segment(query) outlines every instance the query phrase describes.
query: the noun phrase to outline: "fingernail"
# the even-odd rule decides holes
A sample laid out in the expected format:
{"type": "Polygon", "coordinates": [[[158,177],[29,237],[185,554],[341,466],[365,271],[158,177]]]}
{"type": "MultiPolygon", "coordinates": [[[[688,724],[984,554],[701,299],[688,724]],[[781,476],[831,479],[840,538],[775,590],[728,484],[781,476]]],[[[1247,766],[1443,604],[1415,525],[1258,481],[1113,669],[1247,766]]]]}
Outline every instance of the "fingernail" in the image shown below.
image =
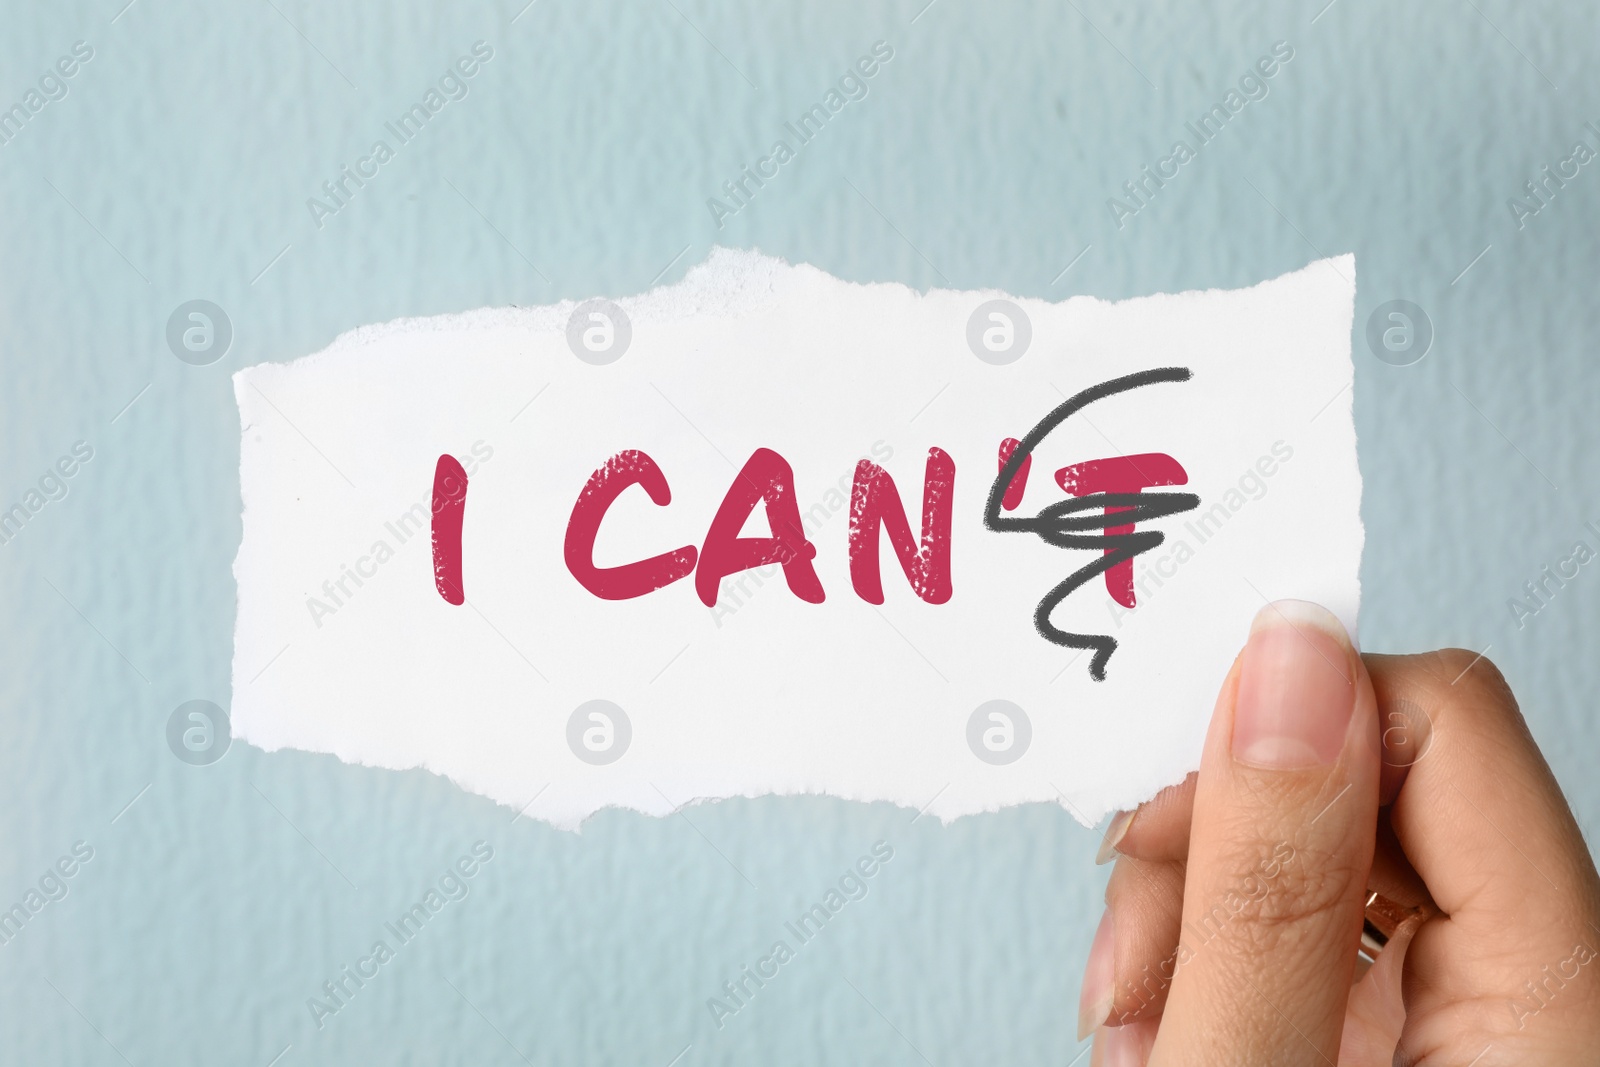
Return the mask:
{"type": "Polygon", "coordinates": [[[1104,1027],[1096,1036],[1096,1043],[1104,1048],[1099,1052],[1099,1063],[1104,1067],[1143,1067],[1140,1057],[1141,1049],[1136,1026],[1124,1026],[1122,1027],[1104,1027]]]}
{"type": "Polygon", "coordinates": [[[1085,969],[1080,999],[1078,1037],[1080,1041],[1103,1023],[1109,1017],[1114,997],[1114,928],[1109,907],[1103,914],[1096,932],[1085,969]]]}
{"type": "Polygon", "coordinates": [[[1233,755],[1241,763],[1272,770],[1304,769],[1333,763],[1341,752],[1354,706],[1354,684],[1349,661],[1350,643],[1343,626],[1333,614],[1320,606],[1305,601],[1285,600],[1268,605],[1256,615],[1243,656],[1236,701],[1232,743],[1233,755]]]}
{"type": "Polygon", "coordinates": [[[1106,831],[1097,853],[1095,861],[1096,865],[1102,865],[1117,857],[1117,846],[1126,834],[1134,818],[1135,811],[1120,811],[1115,814],[1106,831]]]}

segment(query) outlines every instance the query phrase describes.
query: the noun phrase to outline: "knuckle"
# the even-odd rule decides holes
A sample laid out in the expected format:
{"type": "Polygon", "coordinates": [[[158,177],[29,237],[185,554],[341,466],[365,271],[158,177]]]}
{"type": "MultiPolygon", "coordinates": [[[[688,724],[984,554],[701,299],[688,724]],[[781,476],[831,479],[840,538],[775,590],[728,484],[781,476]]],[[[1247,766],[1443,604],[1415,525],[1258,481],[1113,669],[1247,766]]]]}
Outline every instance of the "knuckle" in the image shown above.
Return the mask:
{"type": "Polygon", "coordinates": [[[1436,652],[1438,660],[1434,689],[1439,690],[1454,690],[1475,704],[1490,705],[1497,704],[1515,706],[1515,702],[1504,676],[1491,659],[1481,653],[1459,648],[1449,648],[1436,652]]]}
{"type": "Polygon", "coordinates": [[[1458,648],[1448,648],[1418,655],[1373,657],[1370,663],[1381,706],[1390,708],[1390,718],[1410,710],[1414,717],[1425,717],[1425,723],[1405,722],[1406,732],[1422,727],[1429,731],[1442,728],[1450,732],[1497,733],[1509,726],[1514,730],[1523,730],[1521,711],[1503,674],[1493,662],[1480,652],[1458,648]]]}
{"type": "Polygon", "coordinates": [[[1284,842],[1232,846],[1219,860],[1223,869],[1238,872],[1222,889],[1190,912],[1185,938],[1203,942],[1214,941],[1251,960],[1309,939],[1325,938],[1328,925],[1337,920],[1339,910],[1348,906],[1365,875],[1349,858],[1336,853],[1311,850],[1284,842]]]}
{"type": "Polygon", "coordinates": [[[1278,938],[1299,930],[1316,928],[1319,932],[1351,898],[1351,886],[1365,877],[1343,856],[1323,854],[1312,856],[1303,848],[1294,852],[1294,861],[1284,865],[1276,881],[1263,895],[1249,927],[1265,938],[1278,938]]]}
{"type": "Polygon", "coordinates": [[[1521,713],[1514,696],[1503,674],[1492,661],[1478,653],[1458,648],[1450,648],[1434,653],[1435,662],[1423,691],[1427,697],[1427,706],[1438,725],[1470,729],[1504,724],[1507,720],[1521,724],[1521,713]]]}

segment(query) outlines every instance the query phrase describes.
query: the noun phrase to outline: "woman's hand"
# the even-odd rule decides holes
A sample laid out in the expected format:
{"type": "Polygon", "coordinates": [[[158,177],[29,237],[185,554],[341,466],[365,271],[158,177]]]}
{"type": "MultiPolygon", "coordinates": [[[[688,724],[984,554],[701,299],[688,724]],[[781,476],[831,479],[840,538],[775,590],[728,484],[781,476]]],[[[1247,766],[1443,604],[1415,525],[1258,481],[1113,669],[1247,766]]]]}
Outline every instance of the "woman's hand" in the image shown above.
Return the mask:
{"type": "Polygon", "coordinates": [[[1095,1032],[1093,1065],[1321,1065],[1325,1067],[1561,1065],[1600,1064],[1600,878],[1576,823],[1501,677],[1487,661],[1458,649],[1412,656],[1359,656],[1335,616],[1312,604],[1290,601],[1263,608],[1219,695],[1198,774],[1112,822],[1101,857],[1118,856],[1084,979],[1079,1028],[1095,1032]],[[1392,936],[1369,970],[1356,972],[1364,912],[1373,892],[1390,902],[1392,936]]]}

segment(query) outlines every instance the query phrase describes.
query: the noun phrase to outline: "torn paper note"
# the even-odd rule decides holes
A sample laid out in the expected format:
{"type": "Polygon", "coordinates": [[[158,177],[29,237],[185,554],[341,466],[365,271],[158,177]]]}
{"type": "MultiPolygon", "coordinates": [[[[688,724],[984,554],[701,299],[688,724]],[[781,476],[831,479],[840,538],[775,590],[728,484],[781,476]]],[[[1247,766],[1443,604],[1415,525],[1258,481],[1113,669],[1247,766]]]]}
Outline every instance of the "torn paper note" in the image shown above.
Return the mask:
{"type": "Polygon", "coordinates": [[[472,791],[565,828],[609,805],[662,815],[693,799],[808,793],[901,804],[943,819],[1026,802],[1060,803],[1089,823],[1194,769],[1217,688],[1262,604],[1286,596],[1324,602],[1354,631],[1363,533],[1351,403],[1354,258],[1328,259],[1249,289],[1054,303],[991,292],[915,291],[897,284],[856,285],[752,252],[716,251],[680,283],[634,297],[406,320],[352,331],[315,356],[238,372],[243,512],[231,722],[235,736],[268,750],[300,748],[379,768],[428,768],[472,791]]]}

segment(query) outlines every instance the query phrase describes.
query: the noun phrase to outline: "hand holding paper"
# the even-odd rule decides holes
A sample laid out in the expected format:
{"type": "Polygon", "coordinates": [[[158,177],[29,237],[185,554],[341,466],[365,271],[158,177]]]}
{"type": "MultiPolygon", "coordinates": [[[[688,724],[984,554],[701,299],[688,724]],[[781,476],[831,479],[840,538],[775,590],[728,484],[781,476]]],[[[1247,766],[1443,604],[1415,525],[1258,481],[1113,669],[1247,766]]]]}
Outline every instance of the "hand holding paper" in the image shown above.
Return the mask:
{"type": "Polygon", "coordinates": [[[1600,878],[1581,835],[1503,680],[1482,655],[1457,649],[1414,656],[1359,656],[1335,617],[1315,605],[1285,601],[1264,607],[1219,694],[1198,776],[1114,826],[1117,859],[1083,983],[1079,1035],[1096,1032],[1093,1064],[1109,1067],[1206,1063],[1337,1063],[1342,1067],[1453,1063],[1496,1066],[1590,1062],[1600,1039],[1600,991],[1594,973],[1600,927],[1600,878]],[[1355,954],[1376,913],[1387,941],[1363,974],[1355,954]]]}

